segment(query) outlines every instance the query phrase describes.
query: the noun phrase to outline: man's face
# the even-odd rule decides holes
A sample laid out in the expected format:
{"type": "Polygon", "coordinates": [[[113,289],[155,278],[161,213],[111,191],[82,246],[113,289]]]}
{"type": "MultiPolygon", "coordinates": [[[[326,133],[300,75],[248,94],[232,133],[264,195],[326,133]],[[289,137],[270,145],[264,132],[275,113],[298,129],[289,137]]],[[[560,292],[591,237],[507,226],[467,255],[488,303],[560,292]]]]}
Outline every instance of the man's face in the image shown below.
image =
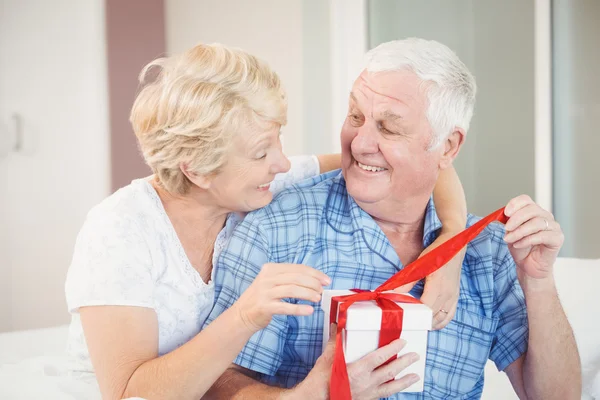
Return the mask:
{"type": "Polygon", "coordinates": [[[358,204],[369,212],[374,209],[393,210],[393,204],[410,204],[414,201],[422,204],[431,194],[440,169],[440,161],[444,152],[444,145],[433,151],[428,150],[432,135],[432,130],[425,113],[427,109],[426,86],[414,73],[407,71],[398,71],[374,73],[363,71],[353,85],[349,103],[349,112],[341,132],[342,158],[342,168],[348,191],[358,204]]]}

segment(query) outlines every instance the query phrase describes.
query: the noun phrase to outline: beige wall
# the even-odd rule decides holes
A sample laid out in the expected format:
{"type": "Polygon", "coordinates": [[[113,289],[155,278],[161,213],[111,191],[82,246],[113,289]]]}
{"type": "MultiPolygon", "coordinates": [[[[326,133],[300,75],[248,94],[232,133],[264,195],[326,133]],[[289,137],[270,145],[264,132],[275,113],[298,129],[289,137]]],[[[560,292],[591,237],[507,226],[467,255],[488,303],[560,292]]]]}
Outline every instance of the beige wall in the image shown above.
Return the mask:
{"type": "Polygon", "coordinates": [[[303,78],[303,37],[302,0],[259,0],[247,1],[225,0],[216,1],[204,0],[166,0],[166,25],[167,51],[171,53],[182,51],[198,43],[220,43],[241,48],[265,60],[280,76],[287,91],[289,105],[288,126],[284,128],[284,145],[287,155],[303,154],[307,146],[305,138],[302,134],[304,129],[303,78]]]}
{"type": "Polygon", "coordinates": [[[451,47],[475,75],[478,85],[477,102],[471,128],[464,146],[455,164],[464,186],[470,211],[483,216],[504,205],[512,197],[521,193],[534,194],[534,72],[533,39],[534,3],[514,0],[500,2],[489,0],[422,0],[418,2],[407,0],[372,0],[369,9],[371,47],[388,40],[414,36],[437,40],[451,47]]]}

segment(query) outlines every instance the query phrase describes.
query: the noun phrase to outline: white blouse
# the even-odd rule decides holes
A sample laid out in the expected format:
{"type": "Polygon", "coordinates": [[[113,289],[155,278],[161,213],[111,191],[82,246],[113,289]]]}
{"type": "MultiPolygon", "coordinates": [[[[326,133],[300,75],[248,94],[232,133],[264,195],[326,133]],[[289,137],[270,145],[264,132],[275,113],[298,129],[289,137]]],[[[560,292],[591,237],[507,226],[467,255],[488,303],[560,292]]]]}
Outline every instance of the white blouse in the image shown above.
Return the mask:
{"type": "MultiPolygon", "coordinates": [[[[68,353],[70,360],[70,373],[81,378],[95,378],[84,336],[78,309],[85,306],[112,305],[135,306],[154,309],[158,319],[159,355],[163,355],[177,348],[198,334],[213,306],[214,290],[212,279],[206,284],[189,261],[158,195],[150,183],[144,179],[138,179],[113,194],[90,211],[78,236],[65,287],[68,308],[72,318],[69,330],[68,353]]],[[[291,167],[289,173],[277,175],[270,190],[276,193],[293,184],[318,174],[320,166],[315,156],[290,157],[291,167]]],[[[213,261],[218,257],[240,217],[232,213],[216,239],[213,261]]]]}

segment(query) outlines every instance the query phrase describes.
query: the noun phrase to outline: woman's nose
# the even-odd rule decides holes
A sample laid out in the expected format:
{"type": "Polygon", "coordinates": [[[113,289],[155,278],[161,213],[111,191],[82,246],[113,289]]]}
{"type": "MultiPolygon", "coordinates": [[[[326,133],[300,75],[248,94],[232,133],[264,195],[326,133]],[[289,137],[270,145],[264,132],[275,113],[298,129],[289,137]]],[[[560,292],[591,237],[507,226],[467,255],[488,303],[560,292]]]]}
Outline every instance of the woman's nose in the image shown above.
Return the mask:
{"type": "Polygon", "coordinates": [[[278,155],[276,160],[275,161],[272,165],[271,169],[273,174],[284,173],[289,171],[291,166],[291,164],[288,158],[280,151],[278,151],[278,155]]]}

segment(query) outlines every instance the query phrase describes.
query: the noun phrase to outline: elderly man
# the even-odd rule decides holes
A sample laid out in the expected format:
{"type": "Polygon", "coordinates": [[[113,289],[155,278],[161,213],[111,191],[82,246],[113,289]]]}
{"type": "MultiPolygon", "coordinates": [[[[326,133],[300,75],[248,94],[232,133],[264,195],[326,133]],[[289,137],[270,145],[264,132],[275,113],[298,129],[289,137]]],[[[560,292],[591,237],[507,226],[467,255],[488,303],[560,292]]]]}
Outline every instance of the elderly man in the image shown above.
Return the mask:
{"type": "MultiPolygon", "coordinates": [[[[216,267],[216,306],[209,321],[231,306],[269,262],[307,264],[328,274],[333,289],[373,289],[417,257],[436,236],[440,224],[430,196],[440,170],[450,167],[464,141],[473,111],[475,95],[475,79],[452,51],[437,42],[413,39],[384,43],[367,54],[367,66],[355,82],[350,95],[348,115],[342,130],[342,171],[326,174],[280,195],[270,206],[250,214],[238,227],[216,267]]],[[[483,369],[488,358],[507,374],[517,394],[523,399],[575,399],[580,397],[580,363],[573,335],[558,298],[551,270],[563,241],[562,231],[551,215],[523,195],[509,202],[505,212],[509,219],[505,227],[494,223],[468,245],[460,282],[460,292],[455,318],[442,330],[430,332],[423,393],[396,393],[415,382],[411,374],[397,381],[388,380],[415,360],[410,353],[387,365],[379,366],[403,346],[399,340],[348,366],[353,398],[479,399],[483,388],[483,369]]],[[[292,317],[277,316],[250,340],[231,368],[213,388],[211,394],[219,398],[326,398],[331,348],[321,357],[323,313],[317,302],[311,316],[292,317]]],[[[424,286],[418,282],[410,293],[419,296],[424,286]]],[[[479,219],[469,215],[468,226],[479,219]]]]}

